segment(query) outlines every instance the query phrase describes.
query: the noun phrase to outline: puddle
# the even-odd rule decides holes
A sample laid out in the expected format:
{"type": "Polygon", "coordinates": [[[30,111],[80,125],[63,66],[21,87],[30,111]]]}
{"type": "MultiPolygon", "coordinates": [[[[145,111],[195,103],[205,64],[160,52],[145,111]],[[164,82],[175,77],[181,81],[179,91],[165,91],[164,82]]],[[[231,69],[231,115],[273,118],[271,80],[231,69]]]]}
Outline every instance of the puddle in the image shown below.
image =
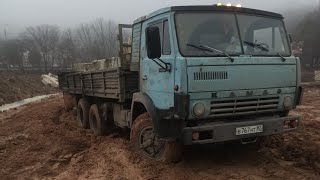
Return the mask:
{"type": "Polygon", "coordinates": [[[39,101],[46,98],[57,95],[59,94],[48,94],[50,95],[45,95],[37,96],[30,98],[25,99],[20,101],[17,101],[13,103],[7,104],[0,106],[0,112],[6,111],[10,109],[16,108],[20,106],[28,104],[34,102],[39,101]]]}

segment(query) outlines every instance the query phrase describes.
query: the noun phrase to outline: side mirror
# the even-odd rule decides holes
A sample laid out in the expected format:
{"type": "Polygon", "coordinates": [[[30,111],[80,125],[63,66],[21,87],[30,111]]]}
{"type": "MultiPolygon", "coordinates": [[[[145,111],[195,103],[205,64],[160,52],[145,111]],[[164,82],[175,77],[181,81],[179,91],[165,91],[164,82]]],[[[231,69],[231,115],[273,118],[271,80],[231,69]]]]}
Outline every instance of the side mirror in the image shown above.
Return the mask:
{"type": "Polygon", "coordinates": [[[288,34],[289,41],[290,45],[293,41],[292,34],[288,34]]]}
{"type": "Polygon", "coordinates": [[[161,56],[161,46],[160,35],[160,31],[158,27],[152,26],[154,27],[148,27],[146,30],[146,41],[147,51],[147,55],[149,59],[159,59],[161,56]]]}

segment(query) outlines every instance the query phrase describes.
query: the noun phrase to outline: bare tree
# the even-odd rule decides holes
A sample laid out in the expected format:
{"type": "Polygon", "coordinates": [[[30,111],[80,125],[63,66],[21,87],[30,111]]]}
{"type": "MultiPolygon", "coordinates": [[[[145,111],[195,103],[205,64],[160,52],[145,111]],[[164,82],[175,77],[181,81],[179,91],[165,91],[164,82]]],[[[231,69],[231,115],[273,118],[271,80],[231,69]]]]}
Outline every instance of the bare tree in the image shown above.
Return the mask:
{"type": "Polygon", "coordinates": [[[82,24],[75,30],[76,38],[75,43],[79,52],[81,60],[89,61],[95,59],[100,59],[115,56],[117,56],[117,48],[118,50],[117,41],[117,27],[116,23],[111,20],[107,21],[101,18],[100,18],[95,21],[89,24],[82,24]]]}
{"type": "Polygon", "coordinates": [[[115,56],[117,51],[116,40],[117,42],[117,25],[112,21],[111,20],[107,21],[102,18],[100,18],[93,22],[91,26],[94,33],[95,42],[98,47],[99,51],[97,54],[98,58],[103,58],[115,56]]]}
{"type": "Polygon", "coordinates": [[[94,58],[94,52],[93,43],[94,45],[92,32],[89,24],[82,24],[75,30],[76,34],[76,38],[75,42],[79,53],[80,59],[84,60],[84,59],[88,61],[89,60],[93,58],[94,58]]]}
{"type": "Polygon", "coordinates": [[[32,41],[34,46],[38,49],[39,49],[42,57],[44,67],[46,72],[48,71],[49,63],[51,67],[53,66],[56,54],[55,55],[57,45],[59,40],[59,33],[60,35],[59,27],[51,25],[41,25],[39,26],[26,28],[25,35],[26,39],[28,39],[32,41]],[[50,60],[51,60],[51,64],[50,64],[50,60]]]}
{"type": "Polygon", "coordinates": [[[33,48],[29,50],[28,57],[28,62],[33,66],[31,67],[35,67],[39,68],[40,71],[41,69],[40,70],[41,61],[42,57],[40,52],[37,48],[33,48]]]}
{"type": "Polygon", "coordinates": [[[47,73],[49,67],[53,68],[56,65],[62,67],[70,67],[75,61],[89,62],[95,59],[100,59],[117,56],[118,50],[117,36],[118,32],[117,26],[115,22],[110,20],[104,20],[102,17],[90,23],[79,25],[75,30],[67,29],[61,32],[58,26],[48,25],[41,25],[32,27],[28,27],[16,41],[19,39],[19,48],[15,43],[11,42],[5,46],[8,48],[0,48],[0,51],[3,51],[0,57],[2,61],[7,61],[10,54],[10,63],[16,64],[23,67],[23,63],[18,57],[28,54],[28,63],[34,67],[44,67],[44,69],[47,73]],[[13,57],[14,51],[18,52],[17,57],[13,57]]]}
{"type": "Polygon", "coordinates": [[[308,64],[312,67],[315,68],[319,68],[320,66],[320,53],[318,49],[320,45],[320,35],[319,37],[320,31],[320,24],[319,20],[320,16],[320,11],[315,11],[306,16],[304,20],[298,25],[296,29],[297,39],[303,41],[303,63],[308,64]]]}
{"type": "Polygon", "coordinates": [[[23,57],[24,49],[22,45],[20,40],[16,39],[12,39],[14,40],[9,40],[5,41],[3,48],[3,53],[5,57],[6,61],[7,59],[7,64],[15,66],[17,66],[21,69],[23,70],[23,57]]]}
{"type": "Polygon", "coordinates": [[[59,61],[58,62],[60,66],[65,68],[68,67],[72,66],[76,59],[76,47],[74,43],[73,37],[71,29],[66,29],[62,34],[57,48],[59,61]]]}

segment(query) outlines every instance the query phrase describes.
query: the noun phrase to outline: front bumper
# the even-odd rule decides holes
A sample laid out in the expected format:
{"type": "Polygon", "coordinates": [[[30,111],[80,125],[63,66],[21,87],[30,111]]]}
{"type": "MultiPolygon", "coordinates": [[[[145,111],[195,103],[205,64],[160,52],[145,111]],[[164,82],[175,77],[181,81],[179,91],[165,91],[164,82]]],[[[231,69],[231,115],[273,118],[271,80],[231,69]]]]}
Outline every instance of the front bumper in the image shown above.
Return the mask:
{"type": "Polygon", "coordinates": [[[192,127],[185,127],[183,130],[183,134],[182,138],[184,146],[185,145],[200,144],[204,144],[220,142],[235,140],[254,137],[271,135],[276,134],[284,133],[296,130],[300,126],[301,116],[289,116],[287,117],[283,117],[267,119],[263,119],[247,121],[235,122],[220,122],[210,123],[203,125],[192,127]],[[236,128],[241,127],[252,126],[256,125],[263,125],[263,132],[254,134],[236,136],[236,128]],[[196,139],[198,140],[193,139],[193,133],[205,133],[205,138],[196,139]],[[284,125],[291,121],[295,121],[298,124],[293,128],[287,127],[284,125]]]}

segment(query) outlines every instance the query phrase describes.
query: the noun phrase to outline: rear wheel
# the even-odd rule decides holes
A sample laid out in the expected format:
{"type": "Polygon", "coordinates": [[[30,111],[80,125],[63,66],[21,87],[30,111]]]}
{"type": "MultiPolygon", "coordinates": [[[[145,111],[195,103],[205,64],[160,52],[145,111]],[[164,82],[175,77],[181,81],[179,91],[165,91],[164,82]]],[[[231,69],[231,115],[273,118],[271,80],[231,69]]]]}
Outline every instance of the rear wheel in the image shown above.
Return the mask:
{"type": "Polygon", "coordinates": [[[92,104],[94,105],[91,105],[89,113],[89,120],[90,128],[93,132],[95,135],[100,136],[104,134],[104,125],[101,117],[102,117],[100,113],[99,112],[98,106],[96,104],[92,104]]]}
{"type": "Polygon", "coordinates": [[[63,98],[66,112],[67,111],[68,111],[72,110],[74,106],[73,100],[74,98],[72,97],[74,96],[69,93],[64,91],[63,94],[63,98]]]}
{"type": "Polygon", "coordinates": [[[130,142],[134,149],[143,155],[149,158],[154,159],[158,161],[170,163],[171,162],[178,162],[181,158],[182,151],[182,147],[180,143],[176,142],[167,142],[160,139],[154,134],[152,122],[150,117],[148,113],[144,113],[137,117],[133,124],[131,129],[130,142]]]}
{"type": "Polygon", "coordinates": [[[89,127],[89,120],[88,122],[89,114],[89,109],[90,107],[88,101],[87,101],[83,98],[79,100],[77,110],[77,122],[80,128],[81,127],[85,129],[88,129],[89,127]]]}

